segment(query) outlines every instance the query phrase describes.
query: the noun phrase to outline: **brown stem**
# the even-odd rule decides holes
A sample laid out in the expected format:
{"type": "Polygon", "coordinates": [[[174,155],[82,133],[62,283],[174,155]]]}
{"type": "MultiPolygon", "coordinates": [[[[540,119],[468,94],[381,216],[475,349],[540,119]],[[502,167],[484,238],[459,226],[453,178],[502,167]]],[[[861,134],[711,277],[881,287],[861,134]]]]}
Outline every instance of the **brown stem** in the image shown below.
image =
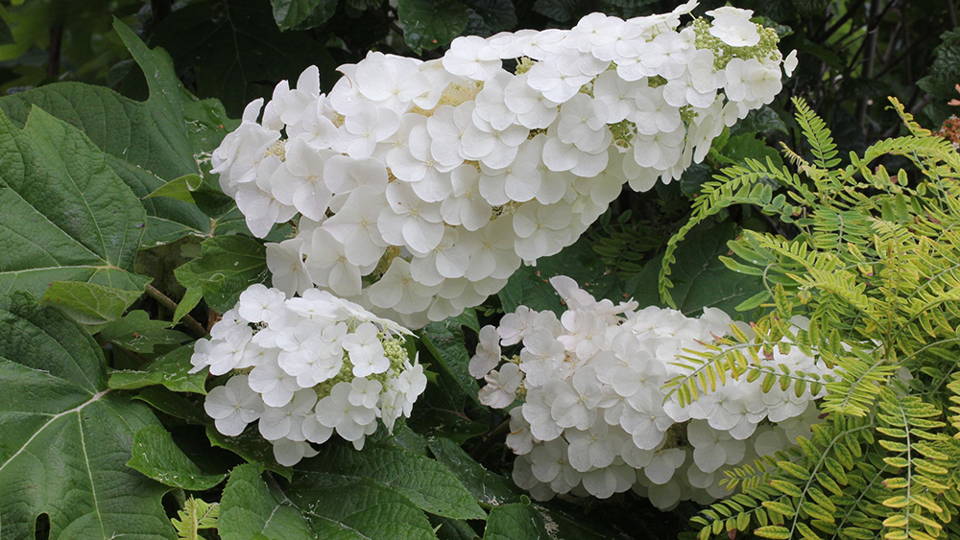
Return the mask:
{"type": "MultiPolygon", "coordinates": [[[[172,312],[176,312],[177,303],[167,296],[161,291],[152,285],[146,285],[146,293],[163,306],[172,312]]],[[[195,336],[199,338],[203,337],[207,334],[206,329],[187,313],[181,320],[191,331],[195,336]]]]}
{"type": "Polygon", "coordinates": [[[55,79],[59,76],[61,63],[61,53],[64,28],[62,23],[57,23],[50,28],[49,35],[50,44],[49,42],[47,69],[47,76],[51,79],[55,79]]]}

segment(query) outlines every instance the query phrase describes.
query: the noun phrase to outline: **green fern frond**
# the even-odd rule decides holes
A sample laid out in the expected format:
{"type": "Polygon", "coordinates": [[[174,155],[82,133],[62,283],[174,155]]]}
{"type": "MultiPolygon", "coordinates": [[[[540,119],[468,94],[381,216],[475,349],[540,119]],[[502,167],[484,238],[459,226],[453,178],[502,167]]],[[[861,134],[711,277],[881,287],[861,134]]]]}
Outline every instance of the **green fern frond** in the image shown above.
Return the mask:
{"type": "MultiPolygon", "coordinates": [[[[694,518],[701,539],[748,527],[762,538],[923,539],[960,537],[960,415],[960,154],[948,143],[919,126],[897,101],[891,100],[910,134],[877,142],[842,166],[834,141],[825,124],[801,101],[796,101],[797,119],[814,155],[810,163],[788,149],[784,153],[800,174],[753,160],[729,168],[705,189],[688,223],[667,243],[672,251],[690,228],[733,204],[750,204],[765,215],[792,225],[793,236],[747,231],[728,243],[732,254],[720,259],[730,270],[761,277],[767,289],[749,301],[770,310],[752,324],[750,336],[741,332],[687,352],[673,364],[681,370],[663,389],[681,403],[689,403],[733,377],[758,383],[762,389],[826,390],[819,407],[826,417],[791,451],[726,472],[723,485],[752,495],[732,506],[728,497],[694,518]],[[834,372],[830,378],[792,371],[772,360],[771,351],[781,342],[817,355],[834,372]],[[789,321],[800,314],[808,321],[804,331],[791,330],[789,321]]],[[[661,272],[661,294],[668,299],[670,257],[661,272]]]]}
{"type": "Polygon", "coordinates": [[[951,487],[947,477],[952,464],[949,456],[938,448],[947,436],[930,431],[945,427],[944,423],[935,419],[941,415],[940,409],[915,396],[900,396],[888,388],[878,402],[879,411],[876,415],[879,423],[876,429],[883,438],[878,439],[878,444],[889,453],[883,461],[899,474],[887,477],[883,483],[890,491],[889,496],[881,504],[892,510],[883,522],[885,529],[885,538],[922,538],[924,534],[934,539],[942,533],[945,509],[938,501],[941,495],[951,487]]]}
{"type": "Polygon", "coordinates": [[[802,98],[794,97],[792,102],[797,112],[796,120],[809,144],[814,157],[813,164],[822,169],[829,169],[839,164],[840,160],[836,157],[838,153],[836,145],[829,129],[821,118],[813,112],[802,98]]]}
{"type": "Polygon", "coordinates": [[[190,497],[185,502],[182,509],[178,511],[178,517],[170,519],[180,540],[204,540],[200,534],[200,530],[216,529],[219,517],[220,509],[219,503],[208,503],[200,499],[190,497]]]}

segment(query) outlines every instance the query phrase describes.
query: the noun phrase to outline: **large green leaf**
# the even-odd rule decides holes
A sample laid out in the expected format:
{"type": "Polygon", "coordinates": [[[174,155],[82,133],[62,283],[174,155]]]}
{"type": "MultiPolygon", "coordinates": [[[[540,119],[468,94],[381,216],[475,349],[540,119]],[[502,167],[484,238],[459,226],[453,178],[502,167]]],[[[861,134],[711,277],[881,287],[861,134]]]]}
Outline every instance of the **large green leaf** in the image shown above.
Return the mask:
{"type": "Polygon", "coordinates": [[[337,0],[271,0],[274,18],[280,30],[304,29],[320,25],[327,21],[336,12],[337,0]]]}
{"type": "Polygon", "coordinates": [[[458,0],[398,0],[398,11],[399,21],[403,28],[404,41],[417,53],[427,50],[446,46],[466,28],[469,15],[467,6],[458,0]]]}
{"type": "Polygon", "coordinates": [[[490,514],[484,532],[483,540],[505,540],[546,538],[550,537],[544,527],[544,523],[541,514],[528,504],[514,503],[494,508],[490,514]]]}
{"type": "Polygon", "coordinates": [[[297,473],[294,486],[311,483],[314,477],[330,479],[339,476],[343,482],[356,481],[371,482],[375,485],[397,494],[424,511],[441,516],[459,519],[482,519],[486,516],[471,494],[449,469],[437,462],[395,446],[370,443],[360,453],[345,444],[329,444],[321,448],[320,455],[303,463],[295,469],[297,473]]]}
{"type": "Polygon", "coordinates": [[[423,514],[397,493],[365,479],[349,479],[338,475],[312,474],[308,480],[295,482],[284,493],[276,483],[268,487],[259,467],[252,465],[241,465],[232,471],[221,501],[220,536],[225,540],[267,539],[272,540],[294,540],[311,538],[346,539],[399,538],[414,540],[435,538],[429,522],[423,514]]]}
{"type": "Polygon", "coordinates": [[[174,11],[156,26],[151,36],[151,44],[162,46],[171,54],[179,70],[189,74],[199,96],[221,99],[230,115],[239,116],[245,104],[258,97],[269,97],[276,83],[283,79],[296,80],[300,72],[310,64],[317,64],[323,73],[331,75],[322,77],[323,84],[330,85],[335,81],[333,59],[327,51],[325,39],[317,40],[310,32],[294,31],[281,32],[274,19],[268,0],[198,0],[174,11]]]}
{"type": "Polygon", "coordinates": [[[0,292],[23,290],[39,297],[52,281],[85,281],[120,289],[142,290],[148,279],[130,272],[143,230],[146,216],[137,198],[107,164],[106,157],[79,130],[35,107],[29,114],[25,127],[21,130],[0,111],[0,209],[0,285],[0,292]]]}
{"type": "Polygon", "coordinates": [[[231,473],[222,497],[218,531],[222,540],[241,540],[263,538],[274,540],[287,540],[310,539],[315,537],[306,522],[291,502],[278,490],[271,490],[261,476],[261,470],[257,465],[248,464],[236,467],[231,473]]]}
{"type": "MultiPolygon", "coordinates": [[[[25,123],[32,106],[37,106],[56,117],[81,129],[97,147],[108,154],[107,165],[142,199],[169,180],[188,174],[199,172],[198,159],[214,148],[230,126],[222,107],[209,101],[199,101],[184,89],[176,76],[169,58],[162,50],[147,48],[128,27],[117,21],[114,28],[145,74],[150,96],[146,101],[131,100],[105,87],[72,82],[55,83],[0,98],[0,108],[17,123],[25,123]]],[[[168,242],[188,234],[207,234],[210,229],[210,220],[194,205],[168,198],[142,200],[147,212],[146,246],[168,242]]]]}
{"type": "Polygon", "coordinates": [[[458,445],[450,439],[439,437],[433,437],[428,440],[428,447],[437,461],[443,464],[456,475],[478,501],[494,506],[519,501],[520,497],[518,490],[510,480],[487,469],[477,462],[458,445]]]}
{"type": "Polygon", "coordinates": [[[175,443],[169,432],[160,425],[150,425],[136,432],[131,458],[126,465],[149,477],[168,486],[194,491],[204,491],[212,488],[224,480],[226,474],[205,474],[175,443]]]}
{"type": "Polygon", "coordinates": [[[265,248],[261,243],[249,237],[236,235],[228,235],[208,239],[201,244],[201,256],[181,266],[175,270],[176,279],[189,291],[201,290],[208,304],[222,313],[233,307],[242,292],[251,284],[264,282],[268,276],[265,258],[265,248]]]}
{"type": "MultiPolygon", "coordinates": [[[[756,311],[738,312],[733,308],[764,289],[762,280],[758,277],[735,272],[726,268],[718,257],[728,253],[727,242],[738,234],[738,226],[730,221],[716,225],[704,224],[691,231],[676,252],[676,259],[671,276],[674,286],[672,294],[681,312],[689,316],[698,316],[704,307],[717,307],[736,318],[752,321],[757,315],[756,311]]],[[[637,298],[641,305],[659,304],[656,282],[660,261],[652,261],[644,271],[637,298]]]]}
{"type": "Polygon", "coordinates": [[[559,315],[565,308],[559,296],[548,282],[549,278],[558,275],[565,275],[577,281],[580,286],[592,294],[598,299],[605,298],[615,302],[628,299],[623,279],[607,271],[604,267],[602,261],[593,250],[589,239],[585,237],[555,255],[539,259],[535,266],[523,266],[512,275],[507,284],[498,294],[502,306],[505,312],[512,312],[521,304],[536,310],[552,310],[559,315]]]}
{"type": "Polygon", "coordinates": [[[46,290],[42,298],[43,302],[56,306],[78,323],[91,326],[101,325],[120,319],[124,312],[142,295],[142,291],[113,288],[93,283],[73,281],[53,281],[46,290]]]}
{"type": "Polygon", "coordinates": [[[188,372],[192,367],[190,360],[193,350],[192,343],[176,349],[155,359],[140,370],[120,370],[111,372],[108,384],[111,389],[137,389],[149,386],[161,385],[173,391],[206,394],[205,385],[206,374],[202,372],[192,374],[188,372]]]}
{"type": "Polygon", "coordinates": [[[173,531],[160,503],[165,488],[125,466],[136,431],[159,423],[146,406],[128,400],[106,389],[106,365],[98,344],[81,329],[53,308],[41,308],[20,297],[0,303],[0,400],[0,487],[0,521],[3,538],[34,538],[38,515],[47,514],[50,539],[107,538],[119,537],[142,539],[173,538],[173,531]]]}
{"type": "Polygon", "coordinates": [[[431,323],[420,332],[421,341],[434,359],[430,362],[441,377],[441,383],[446,391],[451,395],[451,402],[459,402],[466,398],[478,404],[477,393],[479,388],[477,382],[468,372],[468,365],[471,354],[466,348],[462,327],[455,318],[441,322],[431,323]]]}
{"type": "Polygon", "coordinates": [[[186,334],[170,329],[173,323],[169,321],[157,320],[152,320],[146,312],[141,310],[135,310],[128,313],[122,318],[106,325],[100,331],[101,339],[121,348],[142,354],[154,353],[156,347],[171,347],[185,342],[191,339],[186,334]]]}

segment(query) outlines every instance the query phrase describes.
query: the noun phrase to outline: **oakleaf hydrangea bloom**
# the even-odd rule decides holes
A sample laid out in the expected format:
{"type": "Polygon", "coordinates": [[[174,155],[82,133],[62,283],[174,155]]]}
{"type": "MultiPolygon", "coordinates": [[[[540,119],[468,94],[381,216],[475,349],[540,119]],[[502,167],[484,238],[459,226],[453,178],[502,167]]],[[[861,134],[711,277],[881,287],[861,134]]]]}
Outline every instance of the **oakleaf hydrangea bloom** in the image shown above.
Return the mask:
{"type": "Polygon", "coordinates": [[[246,106],[241,125],[226,137],[211,158],[224,192],[235,198],[253,234],[263,237],[274,224],[296,219],[295,237],[266,246],[274,286],[290,296],[318,286],[414,329],[458,314],[498,291],[521,263],[531,264],[573,243],[619,194],[624,182],[640,192],[676,179],[693,163],[704,159],[714,138],[750,111],[770,102],[781,89],[781,77],[795,68],[795,54],[782,58],[775,30],[751,22],[752,11],[725,6],[682,24],[698,3],[691,0],[669,13],[626,20],[594,12],[570,30],[553,29],[456,38],[443,58],[425,61],[371,51],[361,62],[340,66],[341,77],[328,94],[321,94],[317,68],[307,68],[294,85],[283,80],[266,103],[259,99],[246,106]]]}
{"type": "MultiPolygon", "coordinates": [[[[721,309],[705,308],[702,317],[690,318],[675,310],[650,307],[639,309],[634,301],[614,305],[610,300],[596,300],[568,277],[558,276],[549,280],[568,308],[559,318],[552,311],[537,312],[523,306],[501,318],[500,327],[486,326],[480,330],[478,347],[468,366],[470,374],[486,382],[479,392],[480,402],[495,408],[510,408],[510,433],[505,443],[516,453],[513,476],[516,483],[540,500],[563,494],[605,498],[630,489],[649,498],[654,505],[665,510],[688,498],[704,504],[727,493],[720,483],[724,470],[785,449],[796,437],[809,434],[809,427],[818,417],[815,401],[824,393],[774,387],[763,393],[761,380],[729,379],[684,408],[662,390],[666,380],[687,372],[675,365],[677,355],[696,350],[728,333],[733,322],[721,309]]],[[[828,367],[794,347],[787,352],[775,350],[770,361],[786,365],[794,372],[829,375],[828,367]]]]}
{"type": "Polygon", "coordinates": [[[362,449],[366,436],[376,432],[380,421],[390,431],[399,417],[409,417],[413,404],[427,384],[422,365],[408,357],[403,341],[409,331],[393,322],[379,318],[358,305],[316,288],[305,289],[300,297],[290,298],[282,291],[256,283],[243,292],[236,307],[225,313],[211,330],[211,338],[198,340],[191,362],[195,373],[207,368],[214,375],[230,374],[225,384],[210,389],[203,407],[221,434],[236,437],[255,421],[261,436],[272,443],[277,462],[289,466],[317,453],[310,443],[321,444],[335,434],[362,449]]]}

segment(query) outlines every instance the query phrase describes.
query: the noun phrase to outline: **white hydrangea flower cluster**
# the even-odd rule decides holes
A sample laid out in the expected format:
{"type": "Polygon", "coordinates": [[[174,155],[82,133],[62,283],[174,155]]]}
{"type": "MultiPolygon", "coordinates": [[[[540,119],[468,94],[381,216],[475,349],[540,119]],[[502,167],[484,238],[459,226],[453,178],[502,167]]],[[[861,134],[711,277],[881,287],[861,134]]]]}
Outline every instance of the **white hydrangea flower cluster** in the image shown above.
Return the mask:
{"type": "Polygon", "coordinates": [[[221,434],[237,437],[251,422],[258,421],[259,433],[272,444],[275,457],[280,464],[290,466],[317,453],[309,443],[325,443],[335,432],[361,450],[366,436],[376,432],[379,418],[389,431],[400,416],[409,417],[414,403],[427,386],[423,368],[415,359],[411,363],[404,346],[404,335],[410,332],[393,322],[379,318],[358,305],[317,289],[306,289],[300,297],[288,298],[282,291],[255,284],[242,293],[236,308],[227,311],[211,330],[211,339],[198,339],[191,361],[194,373],[206,368],[213,375],[233,374],[225,384],[211,389],[203,406],[221,434]]]}
{"type": "MultiPolygon", "coordinates": [[[[568,277],[558,276],[549,280],[568,306],[559,320],[552,311],[537,312],[523,306],[502,318],[499,327],[487,326],[481,329],[478,348],[469,365],[470,374],[487,382],[480,390],[481,403],[503,409],[520,400],[510,411],[510,432],[505,442],[518,455],[512,472],[515,482],[540,500],[559,494],[591,495],[602,499],[630,489],[649,498],[654,505],[664,510],[688,498],[703,504],[728,493],[720,484],[724,468],[749,462],[782,449],[808,430],[819,414],[814,401],[823,395],[774,388],[764,394],[760,381],[729,380],[685,408],[664,396],[663,385],[669,378],[686,372],[672,363],[684,349],[695,350],[728,332],[733,321],[719,309],[706,308],[701,318],[690,318],[675,310],[650,307],[638,310],[635,301],[616,305],[608,300],[597,301],[568,277]],[[501,347],[521,345],[518,355],[503,357],[501,347]]],[[[793,348],[788,354],[777,350],[772,360],[809,373],[826,374],[826,365],[793,348]]]]}
{"type": "Polygon", "coordinates": [[[681,29],[680,20],[698,4],[691,1],[666,14],[624,20],[593,12],[570,30],[521,31],[488,37],[458,37],[443,58],[429,61],[371,52],[361,62],[340,66],[343,76],[328,94],[321,94],[317,67],[307,68],[292,89],[286,80],[278,84],[268,104],[259,99],[247,105],[241,125],[226,137],[211,159],[224,191],[235,199],[254,235],[265,236],[273,225],[300,216],[295,237],[267,246],[267,260],[275,286],[289,294],[320,286],[413,328],[454,316],[499,290],[523,261],[531,264],[573,243],[619,193],[624,180],[640,192],[679,177],[688,166],[704,158],[713,139],[749,111],[770,102],[781,88],[781,68],[791,72],[796,56],[781,57],[775,32],[749,21],[752,11],[727,7],[714,10],[681,29]],[[512,72],[504,69],[503,60],[516,61],[512,72]]]}

